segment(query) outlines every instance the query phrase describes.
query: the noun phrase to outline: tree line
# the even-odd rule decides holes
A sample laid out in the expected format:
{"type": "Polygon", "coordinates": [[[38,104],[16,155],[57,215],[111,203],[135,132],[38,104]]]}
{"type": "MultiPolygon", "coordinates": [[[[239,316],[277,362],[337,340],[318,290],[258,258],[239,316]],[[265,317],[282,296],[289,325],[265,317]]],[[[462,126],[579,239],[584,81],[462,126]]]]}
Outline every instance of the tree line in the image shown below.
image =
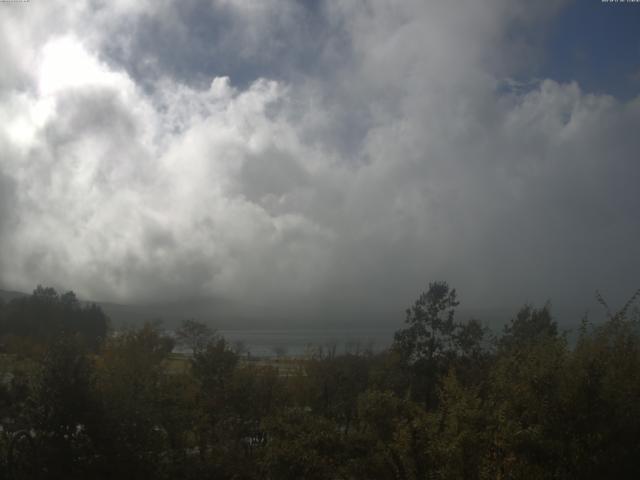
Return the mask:
{"type": "Polygon", "coordinates": [[[54,288],[39,285],[31,295],[15,298],[6,304],[0,299],[0,336],[2,348],[16,348],[21,351],[25,349],[49,344],[62,335],[79,335],[85,343],[93,349],[98,349],[106,337],[109,327],[109,319],[97,304],[82,304],[72,290],[60,295],[54,288]]]}
{"type": "MultiPolygon", "coordinates": [[[[553,318],[550,306],[524,306],[497,336],[475,321],[459,321],[455,314],[459,299],[446,282],[434,282],[408,310],[405,327],[396,333],[392,347],[381,353],[363,352],[337,355],[334,350],[296,361],[294,372],[282,377],[275,367],[244,361],[227,342],[204,325],[194,321],[185,321],[176,338],[168,336],[154,323],[111,335],[95,327],[105,315],[86,314],[84,321],[97,323],[90,328],[61,318],[100,308],[79,306],[66,310],[64,297],[47,293],[49,311],[41,305],[43,288],[21,304],[27,318],[66,326],[56,335],[46,327],[20,331],[27,338],[32,332],[43,347],[3,356],[15,362],[14,375],[0,385],[0,478],[158,478],[406,480],[433,479],[565,479],[637,478],[640,473],[640,320],[630,303],[595,326],[585,321],[571,346],[553,318]],[[179,341],[193,351],[185,369],[172,369],[174,342],[179,341]]],[[[15,322],[18,307],[11,302],[1,308],[2,336],[19,337],[15,322]]]]}

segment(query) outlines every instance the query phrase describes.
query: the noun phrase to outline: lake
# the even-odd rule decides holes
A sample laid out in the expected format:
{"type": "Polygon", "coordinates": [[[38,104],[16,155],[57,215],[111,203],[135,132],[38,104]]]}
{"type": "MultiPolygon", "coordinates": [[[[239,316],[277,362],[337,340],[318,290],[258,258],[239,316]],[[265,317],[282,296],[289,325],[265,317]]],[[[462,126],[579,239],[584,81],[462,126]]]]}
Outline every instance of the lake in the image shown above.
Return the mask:
{"type": "Polygon", "coordinates": [[[280,355],[295,356],[300,356],[316,352],[321,349],[325,352],[334,348],[336,353],[340,354],[348,352],[362,351],[367,349],[378,352],[389,347],[393,340],[395,328],[353,328],[351,329],[302,329],[222,330],[218,331],[234,348],[240,341],[244,347],[252,356],[271,357],[280,355]]]}

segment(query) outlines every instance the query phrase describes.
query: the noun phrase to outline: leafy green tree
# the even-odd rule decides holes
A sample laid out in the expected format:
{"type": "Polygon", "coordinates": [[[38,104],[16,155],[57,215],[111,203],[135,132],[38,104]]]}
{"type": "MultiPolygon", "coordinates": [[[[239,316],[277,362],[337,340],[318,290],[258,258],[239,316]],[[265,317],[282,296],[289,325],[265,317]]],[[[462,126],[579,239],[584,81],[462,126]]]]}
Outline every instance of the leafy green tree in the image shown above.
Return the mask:
{"type": "Polygon", "coordinates": [[[277,480],[296,480],[300,479],[315,480],[332,480],[341,477],[340,472],[343,465],[345,451],[340,433],[337,425],[326,418],[314,415],[303,408],[287,409],[280,414],[265,420],[264,425],[267,441],[262,453],[261,462],[261,478],[277,480]]]}
{"type": "Polygon", "coordinates": [[[90,348],[97,350],[106,337],[109,326],[109,320],[100,307],[94,304],[83,305],[79,302],[74,293],[70,291],[60,295],[53,288],[38,286],[31,296],[16,298],[10,301],[4,309],[3,319],[0,323],[0,335],[5,337],[12,336],[26,338],[42,343],[52,343],[61,335],[81,335],[90,348]]]}
{"type": "Polygon", "coordinates": [[[427,292],[421,294],[411,308],[406,310],[406,322],[409,327],[396,333],[395,338],[396,347],[405,355],[408,363],[413,364],[424,362],[433,362],[441,358],[451,356],[455,349],[455,337],[456,325],[454,321],[455,309],[459,304],[455,289],[450,289],[446,282],[434,282],[429,285],[427,292]]]}
{"type": "Polygon", "coordinates": [[[558,420],[558,435],[562,440],[564,461],[574,478],[635,478],[640,476],[640,465],[637,460],[640,456],[640,447],[636,440],[640,435],[640,406],[637,400],[640,396],[640,322],[617,314],[602,324],[582,333],[568,363],[564,388],[564,416],[558,420]]]}
{"type": "Polygon", "coordinates": [[[537,309],[530,305],[526,305],[522,307],[514,319],[504,328],[504,332],[498,343],[501,349],[519,348],[534,343],[558,336],[557,324],[552,318],[550,305],[548,302],[543,308],[537,309]]]}
{"type": "Polygon", "coordinates": [[[409,399],[400,398],[390,392],[367,391],[358,398],[358,427],[352,438],[367,446],[365,455],[357,461],[358,477],[364,478],[416,480],[426,478],[430,472],[431,463],[428,453],[433,429],[423,408],[409,399]]]}
{"type": "Polygon", "coordinates": [[[208,438],[209,450],[208,463],[215,465],[215,469],[208,469],[221,478],[263,478],[259,473],[259,460],[267,438],[263,426],[263,421],[286,407],[287,403],[277,369],[270,367],[251,365],[237,365],[225,386],[224,404],[215,413],[208,409],[204,419],[211,428],[208,438]]]}
{"type": "Polygon", "coordinates": [[[104,455],[103,476],[138,478],[146,476],[160,476],[161,468],[159,461],[162,454],[170,448],[170,441],[164,426],[163,397],[161,388],[165,375],[165,362],[174,345],[173,339],[163,335],[157,328],[148,323],[140,329],[123,332],[109,339],[102,353],[98,367],[98,380],[97,385],[106,415],[106,420],[95,439],[104,455]]]}
{"type": "Polygon", "coordinates": [[[559,337],[546,336],[518,347],[511,348],[500,355],[490,373],[488,402],[494,419],[493,458],[492,464],[500,476],[538,478],[547,475],[562,477],[561,444],[556,433],[567,414],[562,402],[562,392],[569,353],[566,341],[559,337]]]}
{"type": "Polygon", "coordinates": [[[234,374],[238,361],[238,357],[223,338],[218,338],[208,343],[205,348],[195,353],[191,361],[193,375],[198,385],[198,403],[201,414],[201,421],[197,428],[198,443],[202,461],[211,461],[211,458],[205,458],[208,452],[214,457],[220,458],[225,456],[215,447],[222,445],[230,432],[225,427],[225,422],[228,418],[232,407],[231,396],[231,388],[234,374]]]}
{"type": "Polygon", "coordinates": [[[397,396],[404,397],[410,389],[414,374],[407,366],[404,355],[396,348],[392,348],[372,356],[370,360],[370,365],[368,387],[373,390],[386,391],[391,391],[397,396]]]}
{"type": "Polygon", "coordinates": [[[229,389],[230,390],[228,416],[236,426],[236,440],[241,444],[241,448],[248,452],[261,444],[264,436],[261,430],[261,421],[286,407],[289,401],[286,397],[283,382],[279,377],[277,369],[269,366],[240,365],[234,372],[229,389]]]}
{"type": "Polygon", "coordinates": [[[339,356],[315,357],[305,363],[306,403],[316,412],[335,419],[344,428],[347,433],[356,415],[357,401],[358,396],[368,388],[370,359],[368,355],[347,354],[339,356]]]}
{"type": "Polygon", "coordinates": [[[396,332],[393,349],[400,354],[402,363],[412,374],[411,386],[413,398],[420,400],[428,407],[434,407],[437,403],[437,389],[439,381],[456,362],[460,363],[461,357],[474,361],[482,350],[482,343],[485,331],[478,322],[474,321],[462,324],[455,321],[455,309],[459,304],[455,289],[451,289],[446,282],[432,282],[428,290],[420,295],[412,307],[406,311],[407,328],[396,332]]]}
{"type": "Polygon", "coordinates": [[[192,452],[197,445],[194,432],[198,429],[198,423],[202,420],[198,407],[198,386],[193,376],[188,373],[169,374],[165,372],[158,378],[156,406],[159,416],[159,422],[155,429],[161,429],[161,435],[164,439],[163,443],[165,450],[159,454],[164,462],[162,478],[170,478],[195,479],[204,477],[208,474],[194,461],[192,452]]]}
{"type": "MultiPolygon", "coordinates": [[[[451,370],[441,383],[439,409],[430,416],[432,432],[435,440],[429,444],[428,451],[433,464],[433,477],[452,480],[462,478],[470,480],[484,478],[482,474],[486,473],[486,466],[492,454],[491,448],[493,437],[491,432],[494,426],[492,413],[489,408],[481,385],[471,385],[458,379],[454,370],[451,370]]],[[[487,478],[496,478],[494,470],[487,478]]]]}
{"type": "Polygon", "coordinates": [[[217,338],[216,340],[209,342],[203,350],[198,352],[193,356],[192,363],[193,374],[200,383],[202,388],[203,393],[211,403],[211,407],[222,407],[224,390],[230,384],[233,374],[238,362],[238,356],[229,346],[227,342],[222,338],[217,338]]]}
{"type": "Polygon", "coordinates": [[[94,453],[88,439],[99,420],[100,410],[96,399],[94,367],[78,337],[64,337],[50,346],[44,359],[41,371],[37,379],[31,400],[31,427],[38,432],[37,437],[40,447],[39,460],[51,478],[83,478],[91,466],[86,462],[79,461],[79,457],[84,454],[85,458],[89,458],[94,453]]]}

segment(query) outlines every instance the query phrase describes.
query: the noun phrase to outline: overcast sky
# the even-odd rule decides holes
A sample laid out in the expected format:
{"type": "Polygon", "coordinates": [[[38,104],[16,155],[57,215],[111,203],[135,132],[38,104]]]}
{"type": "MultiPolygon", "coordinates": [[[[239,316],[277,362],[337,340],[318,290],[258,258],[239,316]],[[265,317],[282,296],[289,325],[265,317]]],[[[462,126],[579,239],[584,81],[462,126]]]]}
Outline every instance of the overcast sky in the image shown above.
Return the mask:
{"type": "Polygon", "coordinates": [[[0,286],[29,291],[38,283],[73,289],[84,298],[133,302],[212,296],[251,304],[356,311],[401,312],[431,280],[445,279],[458,289],[463,304],[477,306],[517,305],[527,301],[574,305],[589,303],[595,289],[620,302],[640,286],[640,4],[606,4],[598,0],[536,2],[525,0],[308,0],[32,0],[27,3],[0,3],[0,286]]]}

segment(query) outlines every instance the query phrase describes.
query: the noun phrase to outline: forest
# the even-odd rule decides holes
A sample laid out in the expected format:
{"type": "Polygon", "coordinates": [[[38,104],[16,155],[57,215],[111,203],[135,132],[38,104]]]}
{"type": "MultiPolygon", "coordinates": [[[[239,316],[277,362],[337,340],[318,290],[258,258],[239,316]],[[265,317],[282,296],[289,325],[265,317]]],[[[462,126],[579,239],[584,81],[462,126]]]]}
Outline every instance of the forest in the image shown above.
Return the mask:
{"type": "Polygon", "coordinates": [[[559,327],[550,306],[524,305],[499,332],[491,332],[476,320],[461,321],[456,317],[457,293],[445,282],[433,282],[406,312],[405,327],[396,332],[391,348],[377,354],[364,349],[338,355],[332,348],[290,362],[286,375],[275,365],[250,361],[208,326],[190,319],[172,336],[155,323],[120,331],[111,331],[108,319],[98,306],[81,303],[72,292],[58,294],[54,289],[39,287],[31,295],[0,304],[0,479],[34,478],[97,479],[195,479],[344,480],[640,478],[640,315],[633,305],[638,293],[616,312],[598,295],[605,319],[591,323],[586,316],[571,342],[559,327]],[[176,361],[176,343],[192,352],[176,361]]]}

